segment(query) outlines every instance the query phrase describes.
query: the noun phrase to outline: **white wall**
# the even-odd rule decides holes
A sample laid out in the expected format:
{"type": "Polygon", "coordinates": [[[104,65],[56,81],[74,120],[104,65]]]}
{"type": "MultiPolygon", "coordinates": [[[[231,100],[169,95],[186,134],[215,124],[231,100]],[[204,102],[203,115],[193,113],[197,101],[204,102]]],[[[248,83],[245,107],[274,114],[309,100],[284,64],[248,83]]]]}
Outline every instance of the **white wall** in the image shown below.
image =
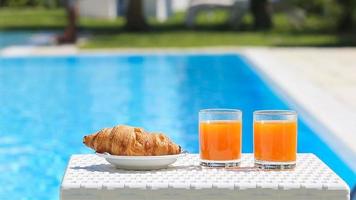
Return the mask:
{"type": "Polygon", "coordinates": [[[156,15],[155,16],[156,10],[156,0],[143,0],[144,2],[144,12],[146,17],[155,17],[156,15]]]}
{"type": "MultiPolygon", "coordinates": [[[[144,4],[144,10],[145,16],[150,17],[156,17],[160,21],[165,21],[172,13],[180,11],[185,11],[189,4],[190,0],[143,0],[144,4]]],[[[79,6],[79,12],[80,16],[89,17],[111,19],[115,19],[117,16],[117,0],[78,0],[79,6]]]]}
{"type": "Polygon", "coordinates": [[[186,10],[188,7],[190,0],[171,0],[172,2],[172,7],[174,8],[172,8],[174,12],[181,11],[186,11],[186,10]]]}
{"type": "Polygon", "coordinates": [[[145,16],[148,17],[153,17],[157,18],[157,20],[162,22],[166,20],[172,13],[172,0],[144,0],[144,8],[145,16]]]}
{"type": "Polygon", "coordinates": [[[100,18],[111,19],[115,19],[117,15],[117,4],[116,0],[80,0],[78,1],[79,7],[79,14],[80,16],[89,17],[100,18]]]}

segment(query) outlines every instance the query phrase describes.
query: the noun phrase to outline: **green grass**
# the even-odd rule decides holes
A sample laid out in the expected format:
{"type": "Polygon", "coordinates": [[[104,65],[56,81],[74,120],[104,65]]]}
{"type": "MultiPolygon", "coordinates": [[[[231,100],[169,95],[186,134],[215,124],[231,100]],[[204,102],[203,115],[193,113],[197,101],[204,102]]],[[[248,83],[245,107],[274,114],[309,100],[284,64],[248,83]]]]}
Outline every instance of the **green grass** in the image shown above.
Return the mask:
{"type": "Polygon", "coordinates": [[[143,34],[137,33],[124,33],[112,35],[100,35],[96,36],[80,47],[86,48],[94,48],[101,47],[106,48],[129,47],[194,47],[217,46],[331,46],[339,44],[339,39],[337,36],[329,35],[293,34],[264,33],[246,32],[241,33],[231,32],[217,32],[219,31],[211,32],[212,31],[207,32],[181,31],[177,31],[175,32],[169,32],[147,33],[143,34]]]}
{"type": "MultiPolygon", "coordinates": [[[[64,9],[54,9],[32,8],[26,8],[28,9],[20,8],[16,9],[12,8],[0,8],[0,30],[44,30],[63,29],[66,24],[66,14],[64,9]]],[[[79,21],[80,27],[84,29],[96,29],[109,28],[116,29],[124,25],[124,20],[121,18],[114,20],[90,19],[84,18],[79,21]]]]}
{"type": "Polygon", "coordinates": [[[23,9],[16,9],[0,8],[0,30],[6,30],[29,29],[33,30],[40,29],[62,29],[66,22],[65,13],[63,9],[55,9],[51,10],[31,8],[23,9]]]}
{"type": "MultiPolygon", "coordinates": [[[[335,23],[331,20],[327,20],[317,16],[309,16],[304,24],[300,27],[296,27],[289,23],[285,15],[281,14],[275,14],[274,19],[275,25],[273,29],[267,32],[257,32],[252,30],[252,17],[247,15],[244,19],[239,30],[231,30],[226,23],[228,16],[226,12],[222,11],[217,11],[212,13],[202,13],[197,18],[197,27],[193,30],[185,28],[183,22],[185,17],[184,13],[177,13],[164,23],[160,23],[152,19],[148,19],[151,26],[150,30],[143,32],[128,32],[123,27],[125,22],[123,18],[119,18],[115,20],[85,19],[87,18],[80,19],[79,24],[81,31],[88,33],[91,35],[84,43],[78,44],[82,48],[119,48],[123,47],[128,48],[165,47],[195,47],[218,46],[356,46],[356,35],[348,34],[341,35],[334,32],[335,23]]],[[[49,10],[41,9],[14,9],[2,8],[0,11],[0,30],[61,30],[65,26],[66,18],[64,10],[60,9],[49,10]]]]}

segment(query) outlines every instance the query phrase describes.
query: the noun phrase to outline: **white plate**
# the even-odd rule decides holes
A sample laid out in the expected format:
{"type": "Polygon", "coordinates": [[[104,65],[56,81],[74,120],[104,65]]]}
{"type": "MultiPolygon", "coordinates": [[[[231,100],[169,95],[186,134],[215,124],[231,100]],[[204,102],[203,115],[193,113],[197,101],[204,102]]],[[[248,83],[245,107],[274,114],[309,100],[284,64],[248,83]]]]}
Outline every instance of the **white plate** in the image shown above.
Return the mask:
{"type": "Polygon", "coordinates": [[[121,169],[136,170],[150,170],[167,168],[168,166],[176,161],[178,157],[179,157],[185,154],[183,153],[174,155],[152,156],[121,156],[111,155],[107,153],[96,153],[97,155],[106,159],[106,161],[113,165],[117,168],[121,169]]]}

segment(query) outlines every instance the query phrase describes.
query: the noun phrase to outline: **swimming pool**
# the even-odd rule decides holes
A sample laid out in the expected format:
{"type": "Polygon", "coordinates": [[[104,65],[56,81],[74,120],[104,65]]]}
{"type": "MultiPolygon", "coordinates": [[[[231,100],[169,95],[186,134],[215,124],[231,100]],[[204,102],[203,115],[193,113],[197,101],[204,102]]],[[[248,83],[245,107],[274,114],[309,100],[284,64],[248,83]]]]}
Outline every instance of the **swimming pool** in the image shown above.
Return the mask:
{"type": "Polygon", "coordinates": [[[58,32],[50,31],[42,32],[44,31],[0,31],[0,49],[5,48],[10,46],[19,45],[23,46],[23,45],[27,46],[42,45],[47,45],[53,41],[51,41],[58,32]]]}
{"type": "MultiPolygon", "coordinates": [[[[59,57],[44,57],[0,58],[0,172],[0,179],[3,184],[0,188],[0,199],[8,199],[9,195],[13,199],[58,199],[60,182],[70,155],[93,152],[82,145],[82,136],[105,127],[113,126],[119,123],[141,126],[149,130],[159,130],[164,132],[190,152],[198,152],[198,127],[197,114],[200,109],[217,107],[238,108],[243,111],[243,152],[252,152],[252,111],[259,109],[288,109],[289,105],[282,101],[254,71],[243,57],[234,54],[214,55],[195,54],[195,55],[182,54],[168,55],[161,54],[157,55],[88,55],[59,57]]],[[[298,152],[314,152],[344,179],[350,186],[355,184],[356,175],[300,118],[299,125],[298,152]]]]}

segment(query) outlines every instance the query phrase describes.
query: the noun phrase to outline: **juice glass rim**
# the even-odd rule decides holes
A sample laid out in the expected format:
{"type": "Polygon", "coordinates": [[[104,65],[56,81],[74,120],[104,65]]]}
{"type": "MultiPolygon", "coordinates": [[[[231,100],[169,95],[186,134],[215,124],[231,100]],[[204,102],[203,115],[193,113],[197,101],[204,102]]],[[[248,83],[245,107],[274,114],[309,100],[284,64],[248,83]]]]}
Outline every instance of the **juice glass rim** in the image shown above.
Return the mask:
{"type": "Polygon", "coordinates": [[[293,110],[258,110],[253,112],[254,115],[297,115],[297,112],[293,110]]]}
{"type": "Polygon", "coordinates": [[[201,113],[242,113],[241,110],[236,109],[232,109],[218,108],[210,108],[208,109],[202,109],[198,112],[201,113]]]}

